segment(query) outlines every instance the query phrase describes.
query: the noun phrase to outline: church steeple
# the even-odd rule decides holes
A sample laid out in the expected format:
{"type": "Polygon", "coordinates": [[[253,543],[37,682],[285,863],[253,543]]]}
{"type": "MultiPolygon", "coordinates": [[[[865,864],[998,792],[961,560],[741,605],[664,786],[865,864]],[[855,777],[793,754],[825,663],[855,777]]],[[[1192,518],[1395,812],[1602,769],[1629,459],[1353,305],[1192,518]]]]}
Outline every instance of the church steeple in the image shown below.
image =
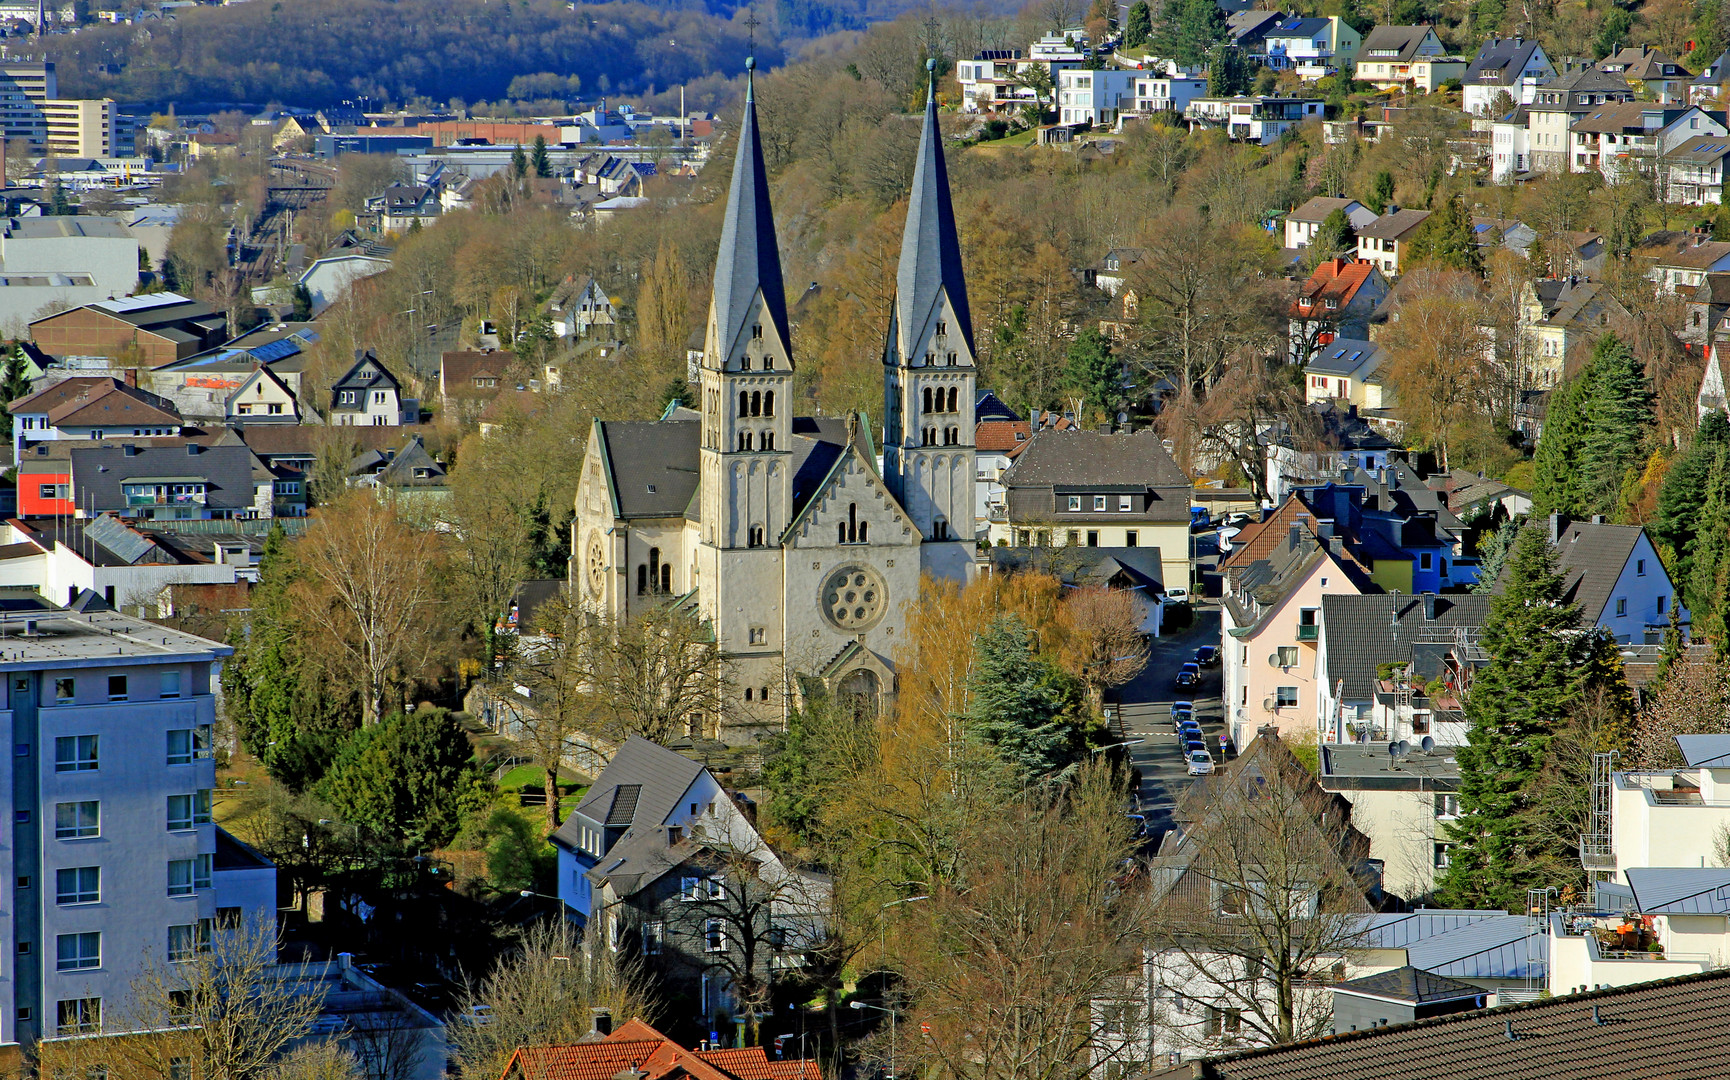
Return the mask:
{"type": "Polygon", "coordinates": [[[941,301],[946,298],[954,320],[954,328],[969,355],[973,349],[973,332],[935,100],[935,60],[927,62],[929,83],[923,126],[912,184],[897,277],[893,346],[901,364],[908,363],[917,355],[922,335],[941,301]]]}
{"type": "Polygon", "coordinates": [[[943,576],[964,575],[966,565],[958,551],[939,552],[939,546],[959,548],[972,542],[976,531],[974,457],[975,360],[972,324],[938,120],[935,60],[927,61],[930,84],[898,268],[896,293],[884,355],[885,374],[884,481],[923,536],[922,567],[943,576]]]}
{"type": "Polygon", "coordinates": [[[722,368],[737,360],[749,341],[773,333],[780,352],[786,355],[789,339],[785,293],[754,102],[754,58],[747,59],[747,89],[734,166],[713,281],[712,301],[705,345],[706,361],[722,368]]]}

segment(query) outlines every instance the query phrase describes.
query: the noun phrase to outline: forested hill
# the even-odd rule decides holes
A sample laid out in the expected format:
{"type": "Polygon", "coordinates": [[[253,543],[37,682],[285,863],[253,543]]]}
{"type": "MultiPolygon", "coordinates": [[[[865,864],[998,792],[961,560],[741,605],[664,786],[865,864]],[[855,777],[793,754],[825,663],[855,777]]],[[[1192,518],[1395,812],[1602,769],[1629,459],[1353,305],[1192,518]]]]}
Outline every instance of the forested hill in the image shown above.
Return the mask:
{"type": "MultiPolygon", "coordinates": [[[[578,93],[645,93],[716,72],[738,73],[749,44],[744,24],[702,8],[634,3],[578,4],[573,10],[560,0],[493,0],[460,4],[444,0],[257,0],[244,4],[186,9],[176,19],[138,25],[98,26],[50,39],[49,58],[58,63],[61,92],[76,97],[111,97],[124,101],[221,101],[323,105],[362,96],[402,103],[420,97],[471,102],[503,98],[513,78],[541,73],[577,78],[578,93]]],[[[779,64],[783,55],[760,26],[756,51],[765,67],[779,64]]]]}

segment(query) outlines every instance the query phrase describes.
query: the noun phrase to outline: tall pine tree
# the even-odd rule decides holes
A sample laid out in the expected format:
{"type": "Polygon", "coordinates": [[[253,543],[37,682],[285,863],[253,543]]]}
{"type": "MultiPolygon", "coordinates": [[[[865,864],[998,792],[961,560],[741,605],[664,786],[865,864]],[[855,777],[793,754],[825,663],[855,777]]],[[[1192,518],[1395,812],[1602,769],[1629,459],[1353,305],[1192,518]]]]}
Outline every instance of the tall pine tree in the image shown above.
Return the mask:
{"type": "Polygon", "coordinates": [[[1584,412],[1585,430],[1577,469],[1584,513],[1612,514],[1617,508],[1628,472],[1639,468],[1645,459],[1644,444],[1653,420],[1652,397],[1646,383],[1644,367],[1629,347],[1613,334],[1604,334],[1598,341],[1587,369],[1589,375],[1584,412]]]}
{"type": "Polygon", "coordinates": [[[1730,445],[1730,425],[1722,412],[1712,411],[1701,421],[1692,441],[1672,462],[1658,493],[1655,517],[1649,527],[1657,540],[1675,581],[1686,591],[1691,577],[1693,550],[1700,524],[1701,514],[1721,449],[1730,445]]]}
{"type": "Polygon", "coordinates": [[[994,620],[974,638],[976,658],[968,679],[969,710],[966,717],[969,734],[995,747],[1005,760],[1037,777],[1058,774],[1074,761],[1080,748],[1078,729],[1066,714],[1076,703],[1075,687],[1035,651],[1033,631],[1018,617],[1004,614],[994,620]]]}
{"type": "Polygon", "coordinates": [[[1492,659],[1476,673],[1464,702],[1469,744],[1459,749],[1461,817],[1447,830],[1453,845],[1449,864],[1436,889],[1448,906],[1522,908],[1527,888],[1538,883],[1537,847],[1543,843],[1530,829],[1525,813],[1535,783],[1546,762],[1549,740],[1580,697],[1580,610],[1563,600],[1564,581],[1557,568],[1557,556],[1541,527],[1529,526],[1521,532],[1510,555],[1505,589],[1492,600],[1480,643],[1492,659]]]}
{"type": "Polygon", "coordinates": [[[1151,9],[1147,0],[1136,0],[1129,10],[1124,31],[1124,46],[1131,49],[1140,47],[1148,41],[1152,33],[1151,9]]]}
{"type": "Polygon", "coordinates": [[[1543,430],[1534,454],[1533,512],[1537,514],[1561,513],[1577,516],[1583,513],[1579,485],[1578,464],[1585,437],[1585,401],[1589,387],[1584,372],[1557,384],[1548,394],[1543,430]]]}

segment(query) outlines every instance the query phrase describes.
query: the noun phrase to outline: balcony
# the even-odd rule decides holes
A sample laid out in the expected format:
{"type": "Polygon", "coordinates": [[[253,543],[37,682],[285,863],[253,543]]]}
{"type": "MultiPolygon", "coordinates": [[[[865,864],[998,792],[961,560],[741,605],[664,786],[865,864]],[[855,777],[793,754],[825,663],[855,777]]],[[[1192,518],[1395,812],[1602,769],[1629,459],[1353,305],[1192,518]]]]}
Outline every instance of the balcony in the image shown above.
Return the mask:
{"type": "Polygon", "coordinates": [[[1300,624],[1297,629],[1297,640],[1300,642],[1314,642],[1318,640],[1319,632],[1319,624],[1300,624]]]}

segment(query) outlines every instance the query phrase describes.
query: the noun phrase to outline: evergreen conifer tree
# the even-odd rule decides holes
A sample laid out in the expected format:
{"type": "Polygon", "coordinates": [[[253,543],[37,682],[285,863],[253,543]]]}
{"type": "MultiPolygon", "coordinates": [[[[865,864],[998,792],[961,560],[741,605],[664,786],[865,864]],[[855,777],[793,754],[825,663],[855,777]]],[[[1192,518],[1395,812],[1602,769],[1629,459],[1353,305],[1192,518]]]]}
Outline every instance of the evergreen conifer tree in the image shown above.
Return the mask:
{"type": "Polygon", "coordinates": [[[1707,638],[1721,654],[1730,648],[1730,612],[1726,592],[1730,590],[1730,447],[1719,447],[1709,474],[1705,502],[1699,513],[1698,531],[1690,550],[1688,579],[1684,592],[1694,636],[1707,638]]]}
{"type": "Polygon", "coordinates": [[[529,171],[529,163],[521,145],[517,144],[513,149],[511,160],[511,174],[513,179],[520,181],[526,177],[529,171]]]}
{"type": "Polygon", "coordinates": [[[1392,173],[1384,170],[1373,174],[1369,192],[1364,201],[1366,208],[1379,215],[1383,213],[1392,202],[1395,192],[1395,182],[1392,173]]]}
{"type": "Polygon", "coordinates": [[[1462,196],[1456,193],[1420,224],[1414,232],[1404,258],[1407,265],[1423,264],[1438,269],[1468,271],[1481,275],[1483,271],[1482,255],[1477,245],[1470,216],[1462,196]]]}
{"type": "Polygon", "coordinates": [[[1722,413],[1714,410],[1701,421],[1692,441],[1672,462],[1658,493],[1655,518],[1649,527],[1659,543],[1675,581],[1685,589],[1690,581],[1693,548],[1713,471],[1721,449],[1730,444],[1730,423],[1722,413]]]}
{"type": "Polygon", "coordinates": [[[1480,642],[1492,659],[1476,673],[1464,701],[1469,744],[1459,749],[1461,818],[1449,827],[1450,865],[1438,883],[1438,893],[1449,906],[1519,908],[1536,874],[1536,840],[1523,821],[1533,785],[1546,761],[1549,739],[1580,697],[1580,665],[1576,656],[1580,615],[1576,606],[1563,602],[1564,581],[1557,569],[1557,556],[1542,528],[1527,526],[1514,543],[1504,590],[1493,599],[1480,642]]]}
{"type": "Polygon", "coordinates": [[[1146,0],[1137,0],[1129,9],[1124,32],[1124,44],[1126,48],[1139,48],[1148,41],[1152,33],[1151,8],[1146,0]]]}
{"type": "Polygon", "coordinates": [[[1587,369],[1589,374],[1583,414],[1585,425],[1580,457],[1576,465],[1584,513],[1611,513],[1616,510],[1626,474],[1644,461],[1643,444],[1653,420],[1652,396],[1647,387],[1643,365],[1617,336],[1606,333],[1597,343],[1587,369]]]}
{"type": "Polygon", "coordinates": [[[1198,68],[1205,64],[1213,47],[1227,37],[1227,23],[1223,12],[1214,0],[1172,0],[1163,9],[1159,23],[1155,25],[1150,47],[1161,57],[1174,60],[1184,68],[1198,68]]]}
{"type": "Polygon", "coordinates": [[[531,163],[535,177],[540,178],[549,178],[553,175],[547,141],[543,135],[537,135],[532,148],[531,163]]]}
{"type": "Polygon", "coordinates": [[[1587,372],[1582,372],[1555,385],[1549,392],[1542,433],[1534,454],[1533,510],[1535,514],[1562,513],[1577,516],[1583,513],[1578,472],[1579,458],[1584,444],[1586,419],[1583,412],[1588,390],[1587,372]]]}
{"type": "Polygon", "coordinates": [[[1311,242],[1311,258],[1318,262],[1345,255],[1355,250],[1357,240],[1355,231],[1342,209],[1336,209],[1329,213],[1317,230],[1311,242]]]}
{"type": "Polygon", "coordinates": [[[1063,714],[1073,702],[1057,672],[1035,652],[1033,631],[1017,616],[1003,615],[995,619],[974,638],[976,660],[968,680],[969,707],[966,719],[969,734],[995,747],[1005,760],[1038,777],[1060,772],[1075,759],[1077,730],[1063,714]]]}
{"type": "Polygon", "coordinates": [[[1112,355],[1110,339],[1103,336],[1095,326],[1082,329],[1069,347],[1064,368],[1065,383],[1070,391],[1083,399],[1087,408],[1098,412],[1108,421],[1115,418],[1117,406],[1122,397],[1123,362],[1112,355]]]}

